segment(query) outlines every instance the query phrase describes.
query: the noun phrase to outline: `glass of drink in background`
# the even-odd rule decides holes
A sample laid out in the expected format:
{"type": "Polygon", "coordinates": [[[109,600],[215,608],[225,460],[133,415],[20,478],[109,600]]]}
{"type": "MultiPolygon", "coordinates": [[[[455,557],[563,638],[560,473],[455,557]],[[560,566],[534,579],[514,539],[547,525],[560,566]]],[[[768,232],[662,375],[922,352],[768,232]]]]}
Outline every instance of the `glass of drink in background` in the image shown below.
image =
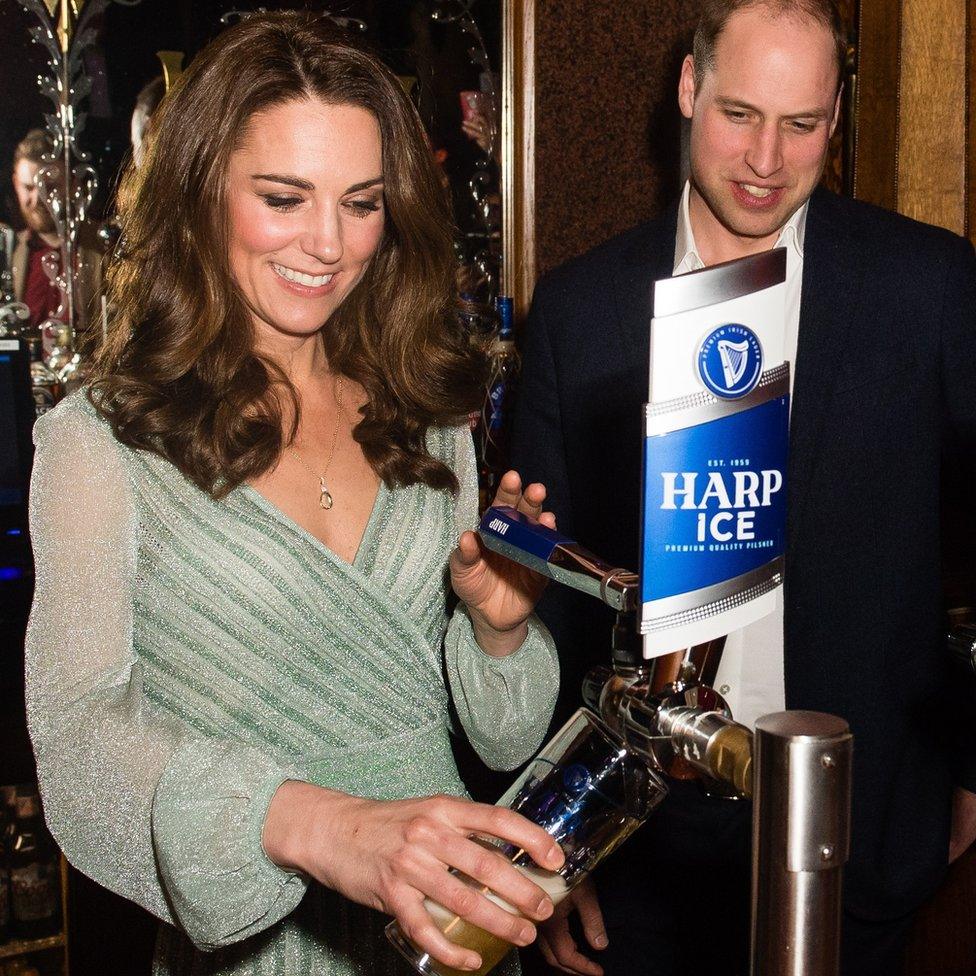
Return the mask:
{"type": "MultiPolygon", "coordinates": [[[[630,836],[665,797],[668,788],[640,755],[631,750],[588,709],[579,710],[532,761],[497,804],[511,808],[545,829],[562,848],[566,861],[558,873],[541,869],[519,848],[495,839],[489,842],[558,904],[598,863],[630,836]]],[[[427,976],[484,976],[513,948],[510,943],[474,925],[428,898],[424,905],[440,929],[452,941],[480,954],[483,965],[475,972],[452,969],[414,946],[403,934],[396,920],[387,925],[385,934],[416,971],[427,976]]],[[[515,915],[518,911],[484,886],[460,873],[456,873],[501,907],[515,915]]]]}

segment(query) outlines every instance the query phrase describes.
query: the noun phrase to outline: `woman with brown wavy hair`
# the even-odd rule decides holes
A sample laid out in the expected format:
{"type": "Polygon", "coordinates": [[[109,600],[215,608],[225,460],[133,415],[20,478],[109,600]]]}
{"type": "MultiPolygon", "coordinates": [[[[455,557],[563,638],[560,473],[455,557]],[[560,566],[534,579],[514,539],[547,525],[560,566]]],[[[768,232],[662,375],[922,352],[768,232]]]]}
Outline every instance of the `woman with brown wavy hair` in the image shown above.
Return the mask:
{"type": "MultiPolygon", "coordinates": [[[[396,963],[382,936],[383,912],[395,915],[415,943],[452,967],[476,968],[478,956],[447,941],[422,905],[426,895],[513,943],[525,944],[553,907],[540,888],[468,838],[477,832],[520,844],[545,867],[558,867],[562,856],[546,834],[512,812],[466,800],[449,744],[451,702],[474,747],[495,768],[512,768],[531,756],[546,731],[558,680],[552,641],[530,614],[542,581],[489,559],[472,533],[477,500],[471,436],[462,420],[480,396],[484,361],[460,330],[452,296],[454,264],[449,213],[417,118],[391,73],[318,18],[285,13],[255,16],[228,30],[196,58],[157,112],[144,164],[127,171],[118,197],[123,246],[109,277],[116,319],[88,390],[69,398],[39,422],[31,514],[38,582],[28,638],[28,711],[49,824],[71,862],[99,882],[144,906],[163,920],[156,958],[157,973],[345,974],[395,972],[396,963]],[[525,914],[514,917],[448,873],[452,866],[482,882],[525,914]],[[447,619],[448,579],[461,602],[447,619]]],[[[498,499],[539,516],[546,492],[508,473],[498,499]]]]}

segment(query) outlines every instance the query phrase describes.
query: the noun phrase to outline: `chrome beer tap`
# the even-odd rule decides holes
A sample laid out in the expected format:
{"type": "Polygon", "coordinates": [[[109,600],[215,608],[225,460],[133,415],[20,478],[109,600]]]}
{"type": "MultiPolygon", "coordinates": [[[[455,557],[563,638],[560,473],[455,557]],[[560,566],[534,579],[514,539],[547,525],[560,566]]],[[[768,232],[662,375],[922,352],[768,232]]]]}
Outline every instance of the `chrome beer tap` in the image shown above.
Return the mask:
{"type": "Polygon", "coordinates": [[[612,667],[597,666],[584,677],[582,693],[585,704],[658,770],[673,779],[701,779],[709,793],[731,796],[751,796],[752,733],[734,721],[726,701],[710,684],[722,650],[719,641],[645,661],[637,628],[638,578],[634,572],[610,565],[572,540],[507,506],[489,508],[482,520],[479,534],[487,547],[554,580],[595,597],[617,611],[611,646],[612,667]]]}
{"type": "MultiPolygon", "coordinates": [[[[753,799],[751,976],[835,976],[839,973],[842,871],[849,855],[852,737],[843,719],[817,712],[785,711],[758,718],[755,734],[732,719],[726,701],[711,687],[721,651],[719,641],[645,661],[635,617],[638,605],[637,575],[609,565],[569,539],[508,507],[489,508],[479,530],[486,547],[576,589],[595,595],[617,611],[612,644],[612,666],[593,669],[583,681],[584,702],[657,769],[672,778],[701,778],[709,791],[753,799]]],[[[956,655],[976,666],[976,626],[954,633],[956,655]]]]}

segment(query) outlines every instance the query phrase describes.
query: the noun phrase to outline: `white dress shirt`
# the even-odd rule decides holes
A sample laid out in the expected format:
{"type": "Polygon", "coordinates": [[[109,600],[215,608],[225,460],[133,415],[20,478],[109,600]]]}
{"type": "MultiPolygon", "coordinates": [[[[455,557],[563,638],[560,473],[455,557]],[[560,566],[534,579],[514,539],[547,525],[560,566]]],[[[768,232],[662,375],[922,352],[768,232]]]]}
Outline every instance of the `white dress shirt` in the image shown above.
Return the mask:
{"type": "MultiPolygon", "coordinates": [[[[759,716],[785,709],[784,670],[784,619],[782,587],[776,591],[776,607],[773,612],[751,625],[728,635],[715,683],[716,689],[726,698],[737,721],[752,727],[759,716]]],[[[780,233],[775,246],[787,247],[786,304],[784,354],[791,365],[791,393],[797,351],[802,277],[804,234],[808,204],[804,203],[792,216],[780,233]]],[[[690,184],[686,182],[679,207],[673,273],[679,275],[705,267],[696,246],[689,215],[690,184]]]]}

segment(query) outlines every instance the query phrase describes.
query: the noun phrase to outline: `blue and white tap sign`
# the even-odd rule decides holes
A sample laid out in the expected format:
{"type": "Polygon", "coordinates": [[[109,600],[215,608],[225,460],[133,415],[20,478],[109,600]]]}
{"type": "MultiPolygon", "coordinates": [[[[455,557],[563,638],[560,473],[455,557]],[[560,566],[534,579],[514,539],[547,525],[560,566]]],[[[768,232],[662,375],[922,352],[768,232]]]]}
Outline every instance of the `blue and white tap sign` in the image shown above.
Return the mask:
{"type": "Polygon", "coordinates": [[[654,316],[651,324],[649,401],[646,405],[643,461],[640,624],[645,658],[651,658],[720,637],[755,621],[774,609],[776,588],[782,584],[786,525],[786,472],[789,414],[789,364],[784,359],[786,249],[778,249],[655,283],[654,316]]]}

